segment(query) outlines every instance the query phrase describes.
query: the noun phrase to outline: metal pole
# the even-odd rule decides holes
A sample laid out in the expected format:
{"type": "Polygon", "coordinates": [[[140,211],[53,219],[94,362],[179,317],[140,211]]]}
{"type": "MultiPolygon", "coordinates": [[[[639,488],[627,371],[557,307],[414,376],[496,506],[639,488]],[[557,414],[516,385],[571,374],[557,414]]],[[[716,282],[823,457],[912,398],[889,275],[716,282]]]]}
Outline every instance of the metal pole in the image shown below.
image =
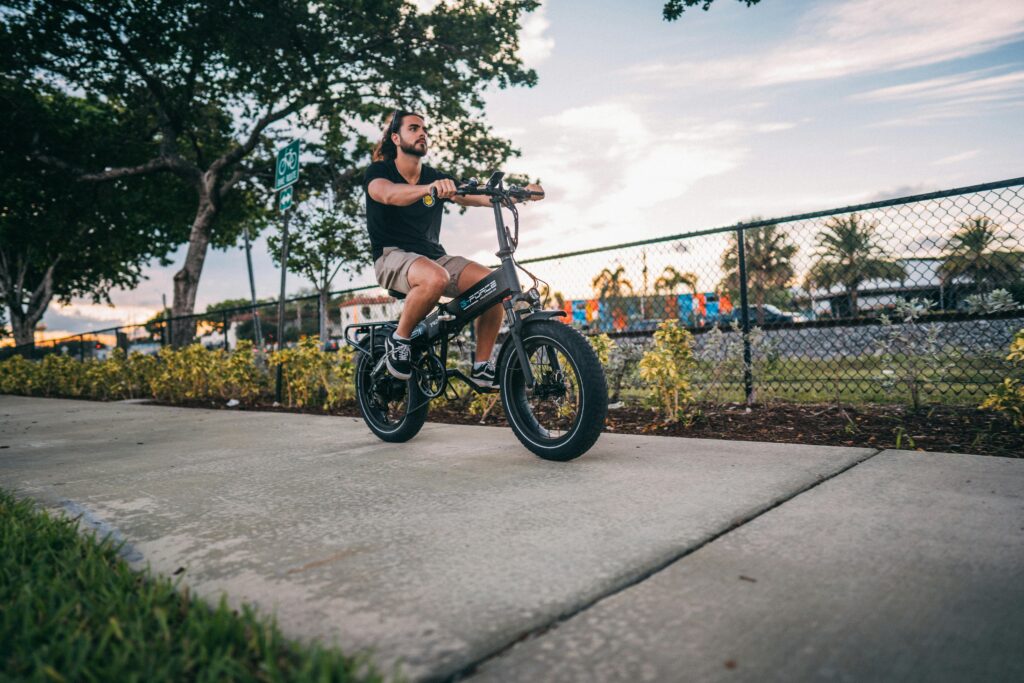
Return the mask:
{"type": "Polygon", "coordinates": [[[84,350],[85,342],[84,335],[79,335],[79,345],[78,343],[79,351],[79,358],[80,362],[84,362],[85,357],[84,356],[84,350]]]}
{"type": "MultiPolygon", "coordinates": [[[[278,329],[277,350],[280,351],[283,347],[283,342],[285,318],[285,302],[286,280],[289,240],[289,213],[284,211],[281,256],[281,278],[280,295],[278,305],[278,329]]],[[[276,378],[275,399],[279,404],[282,400],[283,368],[279,363],[277,367],[276,378]]]]}
{"type": "Polygon", "coordinates": [[[747,277],[745,258],[744,229],[737,229],[738,261],[742,333],[743,339],[744,375],[744,384],[746,403],[749,405],[753,403],[754,395],[752,367],[752,355],[750,341],[750,328],[747,277]]]}
{"type": "Polygon", "coordinates": [[[223,330],[223,346],[224,350],[229,350],[228,336],[229,320],[227,311],[222,312],[223,330]]]}
{"type": "Polygon", "coordinates": [[[263,340],[258,310],[251,254],[251,247],[248,228],[247,225],[243,225],[243,231],[249,280],[251,295],[255,342],[256,348],[262,352],[263,340]]]}

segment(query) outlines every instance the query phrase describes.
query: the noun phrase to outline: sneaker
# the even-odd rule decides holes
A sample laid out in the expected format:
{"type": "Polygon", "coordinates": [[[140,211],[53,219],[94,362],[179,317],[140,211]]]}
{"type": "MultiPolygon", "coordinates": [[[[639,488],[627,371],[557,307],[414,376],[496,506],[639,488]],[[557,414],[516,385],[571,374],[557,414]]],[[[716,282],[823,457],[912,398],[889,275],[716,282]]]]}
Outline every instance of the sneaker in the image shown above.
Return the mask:
{"type": "Polygon", "coordinates": [[[495,366],[492,360],[484,363],[474,363],[470,378],[479,388],[491,388],[495,386],[495,366]]]}
{"type": "Polygon", "coordinates": [[[397,379],[406,380],[410,378],[412,373],[411,350],[411,346],[409,340],[400,338],[392,335],[385,338],[385,350],[386,354],[385,358],[386,366],[390,374],[397,379]]]}

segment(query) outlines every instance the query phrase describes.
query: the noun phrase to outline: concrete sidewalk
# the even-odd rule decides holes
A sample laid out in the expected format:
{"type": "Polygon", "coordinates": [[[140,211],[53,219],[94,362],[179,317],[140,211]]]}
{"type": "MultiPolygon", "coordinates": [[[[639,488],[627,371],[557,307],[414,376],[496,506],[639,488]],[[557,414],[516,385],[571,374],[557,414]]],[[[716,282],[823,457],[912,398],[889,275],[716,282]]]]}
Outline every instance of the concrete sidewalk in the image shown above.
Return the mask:
{"type": "Polygon", "coordinates": [[[1021,670],[1021,655],[1004,646],[1023,642],[1024,461],[980,457],[886,453],[870,450],[604,434],[593,450],[575,463],[559,464],[535,459],[506,429],[430,425],[407,445],[380,443],[357,419],[288,414],[210,411],[3,396],[0,400],[1,485],[71,512],[128,540],[135,560],[167,575],[184,566],[186,582],[201,594],[251,602],[275,612],[286,633],[333,642],[348,652],[368,649],[385,669],[396,663],[412,679],[435,679],[474,672],[491,679],[711,680],[738,675],[853,679],[942,656],[987,656],[989,678],[1021,670]],[[864,656],[880,650],[876,669],[865,668],[864,656]],[[801,657],[755,656],[797,651],[801,657]],[[900,636],[905,657],[892,652],[900,636]]]}

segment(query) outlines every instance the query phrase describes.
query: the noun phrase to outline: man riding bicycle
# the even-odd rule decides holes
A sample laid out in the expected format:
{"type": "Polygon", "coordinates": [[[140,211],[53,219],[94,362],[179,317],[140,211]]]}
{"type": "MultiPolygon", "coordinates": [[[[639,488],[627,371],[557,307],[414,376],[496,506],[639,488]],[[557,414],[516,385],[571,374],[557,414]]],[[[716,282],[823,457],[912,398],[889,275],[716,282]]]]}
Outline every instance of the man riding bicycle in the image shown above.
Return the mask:
{"type": "MultiPolygon", "coordinates": [[[[454,201],[461,206],[492,206],[486,196],[457,196],[454,178],[421,162],[428,149],[428,133],[423,117],[413,112],[396,110],[373,153],[373,161],[364,176],[367,222],[376,277],[382,287],[405,294],[405,303],[394,334],[385,340],[387,370],[397,379],[408,379],[413,371],[409,337],[415,327],[437,304],[441,296],[455,297],[491,273],[489,268],[463,257],[448,255],[439,240],[444,200],[454,201]],[[430,192],[436,190],[436,201],[430,192]]],[[[476,322],[476,353],[470,378],[478,387],[493,387],[496,369],[490,358],[503,316],[502,306],[498,303],[481,315],[476,322]]],[[[531,184],[526,189],[543,192],[539,185],[531,184]]]]}

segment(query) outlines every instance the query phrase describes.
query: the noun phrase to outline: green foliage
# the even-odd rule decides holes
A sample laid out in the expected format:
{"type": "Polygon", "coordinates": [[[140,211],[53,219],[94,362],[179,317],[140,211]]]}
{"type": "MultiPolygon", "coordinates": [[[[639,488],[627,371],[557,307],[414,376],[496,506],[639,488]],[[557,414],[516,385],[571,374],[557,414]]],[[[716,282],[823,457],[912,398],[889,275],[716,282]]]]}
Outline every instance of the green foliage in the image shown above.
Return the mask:
{"type": "Polygon", "coordinates": [[[352,351],[348,346],[333,353],[322,351],[318,336],[310,336],[300,340],[297,346],[280,350],[269,355],[270,368],[283,367],[285,403],[293,407],[311,407],[318,406],[325,410],[329,410],[354,397],[354,386],[353,381],[354,363],[352,351]]]}
{"type": "MultiPolygon", "coordinates": [[[[789,236],[775,224],[744,231],[745,260],[749,298],[756,307],[757,324],[764,325],[764,304],[771,304],[788,308],[791,297],[788,288],[795,276],[793,261],[798,249],[789,236]]],[[[726,275],[720,286],[735,302],[739,302],[739,290],[738,235],[734,232],[729,234],[729,242],[721,257],[721,266],[726,275]]],[[[751,221],[760,220],[755,216],[751,221]]]]}
{"type": "Polygon", "coordinates": [[[878,223],[863,220],[856,212],[846,217],[832,217],[825,224],[825,228],[816,235],[819,244],[818,258],[807,277],[806,289],[817,287],[828,290],[839,284],[846,290],[849,316],[856,315],[858,309],[857,298],[858,289],[864,281],[875,279],[902,281],[907,277],[905,266],[888,258],[883,250],[877,243],[877,234],[878,223]]]}
{"type": "MultiPolygon", "coordinates": [[[[36,363],[16,355],[0,363],[0,393],[58,397],[79,397],[103,400],[115,400],[148,397],[171,403],[236,400],[245,405],[256,405],[270,396],[273,376],[250,342],[241,340],[231,353],[218,348],[210,351],[197,343],[179,350],[165,346],[156,357],[135,353],[127,355],[120,349],[112,351],[106,360],[88,360],[81,362],[71,357],[53,354],[36,363]]],[[[268,362],[271,369],[283,364],[285,387],[285,405],[292,407],[318,407],[324,410],[335,409],[354,398],[353,353],[347,346],[334,353],[321,351],[317,336],[303,338],[296,347],[284,349],[271,355],[268,362]]]]}
{"type": "Polygon", "coordinates": [[[595,334],[587,337],[587,338],[595,352],[601,365],[606,367],[609,365],[613,348],[616,346],[614,341],[605,333],[595,334]]]}
{"type": "Polygon", "coordinates": [[[136,124],[129,109],[116,103],[77,97],[33,83],[26,86],[7,76],[0,81],[0,129],[5,130],[0,142],[0,208],[0,299],[8,308],[17,343],[31,343],[35,325],[53,298],[66,302],[77,295],[105,301],[111,288],[133,288],[139,281],[143,266],[156,259],[163,263],[169,252],[187,239],[189,211],[188,188],[174,177],[164,177],[148,184],[131,177],[100,185],[77,182],[69,167],[89,163],[100,153],[112,165],[141,163],[157,152],[155,143],[125,143],[121,137],[136,124]],[[40,160],[60,157],[63,165],[44,163],[40,160]]]}
{"type": "Polygon", "coordinates": [[[328,681],[383,680],[365,659],[353,659],[317,644],[301,646],[284,638],[274,622],[247,605],[235,612],[223,599],[214,607],[196,599],[167,579],[133,571],[118,553],[119,547],[108,537],[101,540],[80,532],[78,520],[55,517],[34,508],[30,500],[19,500],[0,490],[0,535],[4,549],[0,556],[0,632],[5,680],[62,681],[187,681],[218,680],[263,681],[328,681]]]}
{"type": "Polygon", "coordinates": [[[946,255],[939,269],[939,273],[946,288],[955,285],[957,279],[970,281],[970,286],[977,291],[976,295],[986,299],[986,294],[996,287],[1016,285],[1023,278],[1024,253],[999,249],[998,233],[1000,226],[987,217],[979,216],[960,223],[958,231],[951,238],[946,255]]]}
{"type": "Polygon", "coordinates": [[[642,357],[639,364],[640,376],[650,390],[650,401],[660,412],[664,420],[671,422],[688,419],[688,411],[694,399],[691,383],[691,375],[695,367],[695,362],[692,349],[693,338],[690,332],[681,326],[674,320],[666,320],[660,324],[654,335],[654,344],[642,357]]]}
{"type": "MultiPolygon", "coordinates": [[[[708,11],[714,0],[667,0],[664,5],[663,10],[663,19],[668,22],[671,22],[679,19],[687,8],[691,8],[700,5],[702,10],[708,11]]],[[[744,3],[749,7],[760,2],[760,0],[737,0],[744,3]]]]}
{"type": "Polygon", "coordinates": [[[921,409],[923,394],[935,378],[943,376],[946,370],[955,365],[957,358],[955,351],[941,341],[942,329],[936,324],[922,324],[921,319],[936,304],[915,298],[908,301],[900,300],[895,305],[895,310],[900,320],[895,322],[886,315],[881,316],[883,331],[878,343],[878,349],[881,355],[883,386],[891,382],[904,386],[908,391],[913,409],[921,409]]]}
{"type": "Polygon", "coordinates": [[[1001,384],[997,386],[994,392],[984,400],[980,406],[983,409],[1002,411],[1012,418],[1016,426],[1024,428],[1024,329],[1020,329],[1015,335],[1010,345],[1009,352],[1006,358],[1013,368],[1013,376],[1004,378],[1001,384]]]}

